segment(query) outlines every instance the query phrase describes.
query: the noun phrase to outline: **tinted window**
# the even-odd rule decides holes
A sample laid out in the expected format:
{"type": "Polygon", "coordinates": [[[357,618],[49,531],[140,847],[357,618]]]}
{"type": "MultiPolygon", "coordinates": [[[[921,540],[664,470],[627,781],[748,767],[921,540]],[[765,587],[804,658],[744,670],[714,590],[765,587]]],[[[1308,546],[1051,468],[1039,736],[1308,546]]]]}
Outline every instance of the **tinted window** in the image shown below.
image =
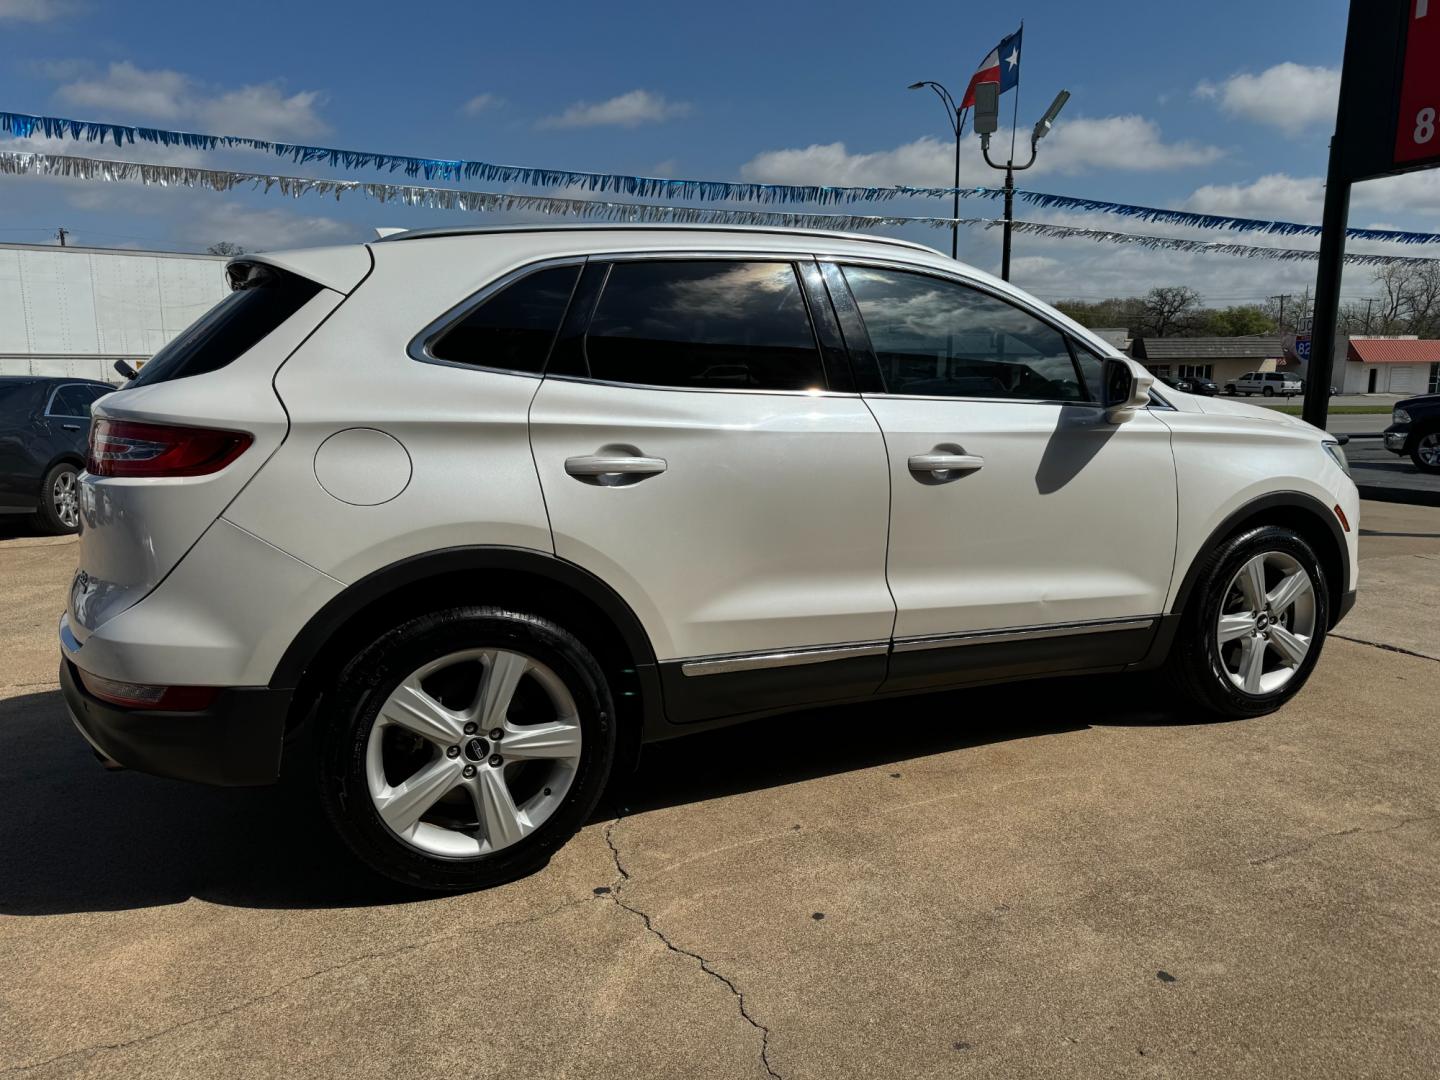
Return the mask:
{"type": "Polygon", "coordinates": [[[1018,308],[967,286],[911,273],[860,267],[845,267],[845,274],[865,323],[889,394],[1054,400],[1085,400],[1064,335],[1018,308]]]}
{"type": "Polygon", "coordinates": [[[824,387],[820,358],[794,267],[787,262],[690,261],[619,262],[613,265],[588,328],[586,347],[590,376],[601,380],[680,388],[803,390],[824,387]]]}
{"type": "Polygon", "coordinates": [[[579,266],[563,266],[537,271],[509,285],[487,299],[429,345],[429,353],[437,359],[533,374],[541,373],[564,315],[579,272],[579,266]]]}
{"type": "Polygon", "coordinates": [[[1077,364],[1081,370],[1089,399],[1099,403],[1105,400],[1103,388],[1104,368],[1104,360],[1084,346],[1071,339],[1072,346],[1077,364]]]}
{"type": "Polygon", "coordinates": [[[112,391],[108,388],[103,388],[80,384],[65,384],[55,391],[48,408],[48,414],[54,416],[77,417],[88,417],[90,413],[90,406],[99,397],[112,391]]]}
{"type": "Polygon", "coordinates": [[[288,273],[257,264],[237,264],[228,269],[234,290],[150,359],[128,385],[134,387],[202,374],[222,368],[249,350],[285,322],[321,289],[318,284],[288,273]]]}

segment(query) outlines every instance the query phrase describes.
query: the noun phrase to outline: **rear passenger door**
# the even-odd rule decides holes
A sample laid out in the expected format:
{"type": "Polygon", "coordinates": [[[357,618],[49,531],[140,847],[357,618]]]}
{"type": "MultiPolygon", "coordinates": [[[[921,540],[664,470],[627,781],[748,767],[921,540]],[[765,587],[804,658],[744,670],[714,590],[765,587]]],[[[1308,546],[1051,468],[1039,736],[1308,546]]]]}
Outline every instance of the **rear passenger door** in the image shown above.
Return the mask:
{"type": "Polygon", "coordinates": [[[867,402],[882,426],[890,457],[892,499],[888,578],[898,609],[887,691],[1037,673],[1114,667],[1139,660],[1149,646],[1172,576],[1176,528],[1176,483],[1168,428],[1144,409],[1122,426],[1107,423],[1100,403],[1101,361],[1054,325],[1005,296],[954,279],[901,268],[853,265],[825,268],[840,307],[846,339],[857,356],[867,402]]]}
{"type": "Polygon", "coordinates": [[[889,479],[880,428],[852,386],[831,310],[806,292],[824,294],[814,260],[749,255],[628,257],[588,263],[530,413],[532,445],[559,556],[591,570],[618,591],[645,625],[660,661],[667,712],[679,722],[868,694],[882,681],[895,610],[884,579],[889,479]]]}

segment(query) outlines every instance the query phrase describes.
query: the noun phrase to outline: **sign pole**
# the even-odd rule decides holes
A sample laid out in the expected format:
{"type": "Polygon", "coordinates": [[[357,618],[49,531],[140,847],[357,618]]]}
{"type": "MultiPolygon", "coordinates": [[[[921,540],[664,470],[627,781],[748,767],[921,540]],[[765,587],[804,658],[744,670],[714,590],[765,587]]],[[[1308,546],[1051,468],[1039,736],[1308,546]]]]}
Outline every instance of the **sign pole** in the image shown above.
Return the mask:
{"type": "Polygon", "coordinates": [[[1323,430],[1326,426],[1335,353],[1351,185],[1344,173],[1340,153],[1341,135],[1338,129],[1330,148],[1313,316],[1313,325],[1302,418],[1308,423],[1323,430]]]}

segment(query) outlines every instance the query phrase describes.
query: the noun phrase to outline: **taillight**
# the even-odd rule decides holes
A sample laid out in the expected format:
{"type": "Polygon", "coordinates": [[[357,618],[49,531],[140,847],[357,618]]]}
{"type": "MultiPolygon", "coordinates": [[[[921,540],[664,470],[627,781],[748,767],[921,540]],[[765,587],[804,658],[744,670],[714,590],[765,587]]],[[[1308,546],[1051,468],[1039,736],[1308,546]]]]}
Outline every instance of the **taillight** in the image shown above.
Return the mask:
{"type": "Polygon", "coordinates": [[[134,683],[101,677],[76,668],[83,686],[91,695],[109,703],[127,707],[166,711],[197,711],[205,709],[214,702],[219,692],[218,687],[170,686],[134,683]]]}
{"type": "Polygon", "coordinates": [[[240,456],[254,441],[248,433],[176,425],[144,423],[97,418],[91,424],[87,470],[93,475],[105,477],[180,477],[204,475],[220,470],[240,456]]]}

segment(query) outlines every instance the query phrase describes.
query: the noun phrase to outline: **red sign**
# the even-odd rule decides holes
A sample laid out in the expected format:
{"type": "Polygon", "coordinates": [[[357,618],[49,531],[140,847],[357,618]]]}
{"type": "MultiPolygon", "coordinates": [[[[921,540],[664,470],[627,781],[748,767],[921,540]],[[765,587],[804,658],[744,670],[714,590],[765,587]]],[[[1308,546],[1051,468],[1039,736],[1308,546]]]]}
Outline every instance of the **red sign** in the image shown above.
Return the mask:
{"type": "Polygon", "coordinates": [[[1431,0],[1410,0],[1411,12],[1406,39],[1394,160],[1397,165],[1407,165],[1440,157],[1440,0],[1436,0],[1433,12],[1431,0]]]}

